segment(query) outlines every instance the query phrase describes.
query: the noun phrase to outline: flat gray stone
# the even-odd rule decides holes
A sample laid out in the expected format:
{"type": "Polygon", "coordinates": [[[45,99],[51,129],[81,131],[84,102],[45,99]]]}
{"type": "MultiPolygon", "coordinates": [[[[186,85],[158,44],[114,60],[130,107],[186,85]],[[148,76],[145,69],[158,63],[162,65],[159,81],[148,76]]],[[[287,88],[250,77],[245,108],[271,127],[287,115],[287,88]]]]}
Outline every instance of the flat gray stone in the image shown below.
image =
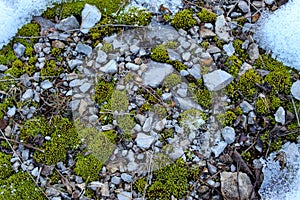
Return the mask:
{"type": "Polygon", "coordinates": [[[7,112],[7,116],[9,117],[13,117],[15,115],[16,111],[16,107],[14,106],[10,108],[9,108],[7,112]]]}
{"type": "Polygon", "coordinates": [[[19,43],[15,44],[14,45],[14,51],[17,56],[18,58],[19,56],[19,58],[23,56],[26,49],[26,48],[23,44],[19,43]]]}
{"type": "Polygon", "coordinates": [[[259,49],[257,44],[255,43],[251,43],[253,44],[249,45],[248,50],[250,59],[253,61],[257,59],[258,59],[260,54],[259,53],[259,49]]]}
{"type": "Polygon", "coordinates": [[[233,46],[232,42],[231,42],[228,44],[223,45],[223,49],[226,53],[228,56],[232,56],[235,52],[235,50],[233,46]]]}
{"type": "Polygon", "coordinates": [[[89,47],[91,46],[84,44],[80,43],[76,45],[75,51],[76,51],[80,53],[82,53],[88,56],[89,57],[91,57],[92,53],[92,47],[89,47]]]}
{"type": "Polygon", "coordinates": [[[153,143],[155,140],[156,139],[152,137],[152,136],[144,134],[145,133],[138,133],[136,138],[135,140],[137,144],[138,147],[144,150],[149,148],[153,143]]]}
{"type": "Polygon", "coordinates": [[[215,25],[215,32],[220,39],[226,41],[224,42],[229,42],[231,39],[229,32],[230,29],[229,26],[228,26],[225,18],[224,15],[220,15],[219,17],[218,15],[215,25]]]}
{"type": "Polygon", "coordinates": [[[27,89],[23,95],[22,94],[21,101],[25,101],[33,98],[33,95],[34,93],[32,89],[27,89]]]}
{"type": "Polygon", "coordinates": [[[251,104],[246,101],[242,101],[244,102],[240,103],[240,106],[244,114],[245,112],[246,114],[253,110],[254,110],[254,108],[251,104]]]}
{"type": "Polygon", "coordinates": [[[85,6],[82,12],[82,23],[80,29],[81,32],[85,34],[88,33],[89,29],[93,27],[96,23],[100,21],[101,17],[101,13],[97,7],[96,6],[88,5],[90,4],[85,4],[85,6]]]}
{"type": "Polygon", "coordinates": [[[133,71],[137,71],[140,67],[140,66],[133,63],[127,63],[126,66],[126,68],[133,71]]]}
{"type": "Polygon", "coordinates": [[[82,85],[84,82],[84,80],[80,79],[75,79],[73,80],[69,83],[69,87],[76,87],[82,85]]]}
{"type": "Polygon", "coordinates": [[[124,191],[122,192],[117,195],[117,199],[120,200],[132,200],[132,193],[130,192],[126,192],[124,191]]]}
{"type": "Polygon", "coordinates": [[[100,67],[100,71],[105,73],[112,74],[116,73],[117,71],[117,67],[118,65],[116,61],[114,60],[110,60],[104,67],[100,67]]]}
{"type": "Polygon", "coordinates": [[[75,59],[73,60],[69,60],[68,63],[69,66],[72,71],[75,67],[81,66],[83,63],[83,61],[81,60],[75,59]]]}
{"type": "Polygon", "coordinates": [[[0,65],[0,72],[3,72],[7,70],[8,68],[8,67],[4,65],[0,65]]]}
{"type": "Polygon", "coordinates": [[[234,128],[227,126],[223,128],[221,133],[222,135],[222,136],[227,144],[230,144],[234,142],[235,140],[235,132],[234,128]]]}
{"type": "Polygon", "coordinates": [[[43,83],[42,81],[40,85],[42,89],[46,90],[53,87],[52,81],[51,83],[49,80],[44,80],[43,83]]]}
{"type": "Polygon", "coordinates": [[[107,54],[103,51],[102,50],[98,50],[97,55],[96,62],[100,64],[106,62],[107,58],[107,54]]]}
{"type": "Polygon", "coordinates": [[[210,73],[208,73],[204,75],[203,76],[204,83],[208,90],[211,91],[216,91],[220,90],[224,88],[233,81],[234,78],[228,73],[224,71],[219,69],[220,70],[216,70],[210,73]]]}
{"type": "Polygon", "coordinates": [[[121,175],[121,179],[126,182],[129,183],[130,183],[134,180],[132,180],[132,176],[126,173],[122,173],[121,175]]]}
{"type": "Polygon", "coordinates": [[[78,22],[76,18],[73,15],[60,21],[60,23],[55,25],[55,28],[62,31],[67,31],[76,29],[80,29],[78,28],[80,27],[78,22]]]}
{"type": "Polygon", "coordinates": [[[116,176],[113,176],[111,180],[112,183],[116,185],[120,184],[121,182],[121,178],[116,176]]]}
{"type": "Polygon", "coordinates": [[[248,13],[250,11],[250,7],[245,1],[241,1],[238,3],[238,7],[241,9],[243,13],[248,13]]]}
{"type": "Polygon", "coordinates": [[[275,116],[275,121],[282,124],[283,126],[285,123],[285,111],[283,107],[281,105],[276,112],[274,116],[275,116]]]}
{"type": "Polygon", "coordinates": [[[200,64],[195,64],[197,65],[193,65],[192,68],[191,68],[187,70],[190,74],[191,75],[196,79],[197,79],[197,80],[201,78],[200,68],[200,64]]]}
{"type": "Polygon", "coordinates": [[[143,84],[155,88],[159,86],[165,78],[173,72],[173,66],[168,64],[155,62],[154,61],[150,61],[147,65],[148,67],[146,71],[143,75],[142,77],[143,81],[143,84]]]}
{"type": "Polygon", "coordinates": [[[212,147],[211,150],[214,154],[216,156],[214,157],[219,157],[219,156],[225,149],[227,145],[227,143],[223,141],[220,141],[217,145],[212,147]]]}
{"type": "Polygon", "coordinates": [[[291,93],[293,97],[300,101],[300,80],[296,80],[298,81],[294,82],[291,88],[291,93]]]}
{"type": "Polygon", "coordinates": [[[82,93],[84,93],[88,91],[91,87],[91,83],[86,83],[82,84],[79,88],[82,93]]]}

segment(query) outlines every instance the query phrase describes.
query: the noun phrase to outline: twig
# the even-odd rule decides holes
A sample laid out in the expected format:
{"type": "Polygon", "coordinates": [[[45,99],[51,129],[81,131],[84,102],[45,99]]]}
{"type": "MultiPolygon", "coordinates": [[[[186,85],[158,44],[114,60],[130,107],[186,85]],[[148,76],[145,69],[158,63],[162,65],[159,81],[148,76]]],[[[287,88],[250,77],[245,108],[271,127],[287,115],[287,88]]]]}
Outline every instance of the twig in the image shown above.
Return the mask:
{"type": "Polygon", "coordinates": [[[295,103],[293,97],[291,97],[292,102],[294,109],[297,121],[298,125],[299,128],[300,126],[299,118],[298,114],[297,109],[295,105],[295,103]]]}
{"type": "Polygon", "coordinates": [[[24,144],[26,143],[21,142],[11,139],[7,138],[3,136],[0,136],[0,140],[6,140],[14,143],[21,144],[28,148],[36,150],[41,152],[44,153],[44,150],[37,148],[29,144],[24,144]]]}

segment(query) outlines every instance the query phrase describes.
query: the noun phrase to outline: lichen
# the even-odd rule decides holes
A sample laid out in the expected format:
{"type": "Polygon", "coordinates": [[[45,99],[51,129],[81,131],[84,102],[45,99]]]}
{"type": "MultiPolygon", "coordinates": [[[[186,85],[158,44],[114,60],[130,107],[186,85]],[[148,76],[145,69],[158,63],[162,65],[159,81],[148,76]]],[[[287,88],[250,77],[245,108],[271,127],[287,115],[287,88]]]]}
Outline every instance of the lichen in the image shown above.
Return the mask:
{"type": "Polygon", "coordinates": [[[123,114],[125,115],[120,115],[116,117],[117,123],[118,125],[123,131],[124,132],[123,135],[125,139],[130,139],[131,137],[131,131],[132,129],[136,124],[133,118],[133,117],[128,114],[123,114]]]}
{"type": "Polygon", "coordinates": [[[171,24],[174,28],[178,30],[179,29],[183,29],[187,30],[192,27],[196,25],[197,23],[197,21],[193,18],[192,14],[193,15],[192,11],[188,9],[184,9],[184,10],[177,12],[174,16],[171,22],[171,24]]]}
{"type": "Polygon", "coordinates": [[[163,106],[159,104],[156,104],[151,107],[151,111],[157,115],[160,120],[161,120],[166,117],[168,113],[167,112],[166,108],[163,106]]]}

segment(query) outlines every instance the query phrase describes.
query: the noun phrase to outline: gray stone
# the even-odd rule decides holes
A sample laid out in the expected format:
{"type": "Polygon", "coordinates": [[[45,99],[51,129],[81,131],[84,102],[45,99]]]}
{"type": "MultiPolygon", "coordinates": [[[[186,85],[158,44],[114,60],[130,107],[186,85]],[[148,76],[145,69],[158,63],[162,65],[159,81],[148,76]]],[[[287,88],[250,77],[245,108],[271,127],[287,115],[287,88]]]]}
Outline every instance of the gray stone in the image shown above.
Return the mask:
{"type": "Polygon", "coordinates": [[[165,78],[173,72],[173,66],[168,64],[155,62],[154,61],[150,61],[147,65],[148,67],[146,71],[143,75],[142,77],[143,81],[143,84],[155,88],[159,86],[165,78]]]}
{"type": "Polygon", "coordinates": [[[219,175],[221,175],[221,191],[223,195],[224,199],[236,199],[244,200],[253,199],[254,195],[253,191],[252,190],[253,188],[250,178],[245,173],[241,172],[237,175],[237,172],[223,172],[219,175]],[[253,196],[250,196],[251,192],[252,192],[252,195],[253,196]]]}
{"type": "Polygon", "coordinates": [[[3,72],[7,70],[8,68],[8,67],[4,65],[0,65],[0,72],[3,72]]]}
{"type": "Polygon", "coordinates": [[[51,83],[49,80],[44,80],[43,83],[42,81],[40,85],[42,89],[46,90],[53,87],[52,81],[51,83]]]}
{"type": "Polygon", "coordinates": [[[115,60],[110,60],[104,67],[100,67],[100,71],[105,73],[112,74],[116,73],[117,71],[118,64],[117,63],[115,60]]]}
{"type": "Polygon", "coordinates": [[[208,169],[210,174],[212,175],[216,173],[217,173],[218,170],[217,167],[216,167],[208,162],[207,165],[208,169]]]}
{"type": "Polygon", "coordinates": [[[110,195],[108,182],[105,182],[101,187],[101,195],[104,197],[109,197],[110,195]]]}
{"type": "Polygon", "coordinates": [[[134,54],[138,54],[140,48],[136,45],[131,45],[130,48],[130,52],[134,54]]]}
{"type": "Polygon", "coordinates": [[[60,23],[55,25],[56,29],[63,31],[67,31],[76,29],[80,29],[78,28],[80,27],[78,22],[76,18],[73,15],[60,21],[60,23]]]}
{"type": "Polygon", "coordinates": [[[200,33],[200,37],[204,39],[207,38],[208,38],[216,36],[216,35],[212,30],[205,28],[201,28],[200,33]]]}
{"type": "Polygon", "coordinates": [[[141,66],[131,63],[127,63],[126,66],[126,68],[133,71],[137,71],[140,67],[141,66]]]}
{"type": "Polygon", "coordinates": [[[189,52],[184,52],[182,55],[183,62],[184,61],[189,61],[191,56],[191,53],[189,52]]]}
{"type": "Polygon", "coordinates": [[[132,200],[132,193],[130,192],[126,192],[124,191],[122,192],[117,195],[117,199],[120,200],[132,200]]]}
{"type": "Polygon", "coordinates": [[[23,150],[22,151],[22,158],[24,161],[28,160],[29,156],[29,149],[25,149],[23,150]]]}
{"type": "Polygon", "coordinates": [[[246,101],[242,101],[244,102],[240,103],[240,106],[243,112],[244,113],[248,113],[253,110],[254,110],[254,107],[246,101]]]}
{"type": "Polygon", "coordinates": [[[232,42],[231,42],[228,44],[223,45],[223,49],[226,53],[228,56],[232,56],[235,52],[235,50],[233,46],[232,42]]]}
{"type": "Polygon", "coordinates": [[[222,135],[222,136],[227,144],[230,144],[234,142],[235,140],[235,132],[234,128],[227,126],[223,128],[221,133],[222,135]]]}
{"type": "Polygon", "coordinates": [[[184,152],[182,148],[178,147],[173,147],[171,152],[169,153],[168,154],[169,158],[174,161],[175,161],[180,158],[180,157],[184,155],[184,152]]]}
{"type": "Polygon", "coordinates": [[[39,173],[39,169],[40,168],[36,167],[31,171],[32,176],[37,177],[39,173]]]}
{"type": "Polygon", "coordinates": [[[96,6],[88,5],[90,4],[85,4],[85,6],[82,12],[82,21],[80,29],[81,32],[85,34],[88,33],[89,29],[93,27],[96,23],[100,21],[101,17],[101,13],[96,6]]]}
{"type": "Polygon", "coordinates": [[[92,53],[92,47],[89,47],[91,46],[84,44],[80,43],[76,45],[75,51],[76,51],[80,53],[82,53],[88,56],[89,57],[91,57],[92,53]]]}
{"type": "Polygon", "coordinates": [[[147,135],[143,133],[138,133],[136,138],[135,140],[137,144],[138,147],[144,150],[149,148],[152,145],[155,140],[155,138],[149,135],[147,135]]]}
{"type": "Polygon", "coordinates": [[[23,44],[19,43],[15,44],[14,45],[14,51],[17,57],[20,57],[18,58],[22,57],[26,49],[26,48],[23,44]]]}
{"type": "Polygon", "coordinates": [[[74,87],[81,86],[84,82],[84,80],[80,79],[76,79],[72,80],[69,84],[69,87],[74,87]]]}
{"type": "Polygon", "coordinates": [[[50,54],[51,52],[51,48],[49,47],[45,47],[44,49],[43,47],[43,52],[46,54],[50,54]]]}
{"type": "Polygon", "coordinates": [[[91,87],[91,83],[86,83],[82,84],[79,88],[82,93],[84,93],[88,91],[91,87]]]}
{"type": "Polygon", "coordinates": [[[81,66],[83,63],[83,61],[81,60],[75,59],[73,60],[69,60],[68,63],[69,66],[72,71],[75,67],[81,66]]]}
{"type": "Polygon", "coordinates": [[[274,116],[275,116],[275,121],[282,124],[283,126],[285,123],[285,111],[283,107],[281,105],[276,112],[274,116]]]}
{"type": "Polygon", "coordinates": [[[176,103],[180,108],[180,109],[184,110],[193,109],[203,110],[202,107],[190,98],[183,98],[178,96],[174,96],[174,99],[176,103]]]}
{"type": "Polygon", "coordinates": [[[80,102],[80,100],[78,99],[74,100],[72,100],[69,105],[72,111],[74,111],[78,109],[80,102]]]}
{"type": "Polygon", "coordinates": [[[107,56],[107,55],[104,51],[100,50],[98,50],[97,55],[96,62],[100,64],[106,62],[107,56]]]}
{"type": "Polygon", "coordinates": [[[204,75],[203,76],[204,83],[208,90],[211,91],[216,91],[220,90],[224,88],[233,81],[234,78],[231,75],[224,71],[219,69],[220,70],[216,70],[210,73],[208,73],[204,75]]]}
{"type": "Polygon", "coordinates": [[[274,1],[275,0],[264,0],[265,3],[269,5],[272,5],[274,1]]]}
{"type": "Polygon", "coordinates": [[[90,116],[89,117],[89,122],[93,123],[91,122],[97,122],[98,120],[98,116],[94,114],[90,116]]]}
{"type": "Polygon", "coordinates": [[[180,55],[181,54],[178,54],[175,50],[171,49],[167,49],[170,60],[175,60],[182,61],[182,59],[180,55]]]}
{"type": "Polygon", "coordinates": [[[16,107],[14,106],[10,108],[9,108],[7,112],[7,116],[9,117],[13,117],[15,115],[16,111],[16,107]]]}
{"type": "Polygon", "coordinates": [[[253,44],[249,45],[248,50],[250,59],[253,61],[257,59],[258,59],[260,54],[259,53],[258,45],[255,43],[251,43],[253,44]]]}
{"type": "Polygon", "coordinates": [[[255,124],[256,116],[254,111],[251,111],[248,116],[248,124],[253,124],[251,125],[255,124]]]}
{"type": "Polygon", "coordinates": [[[165,101],[170,100],[172,96],[172,94],[170,93],[166,93],[162,94],[162,99],[165,101]]]}
{"type": "Polygon", "coordinates": [[[298,100],[300,100],[300,80],[296,80],[298,81],[294,82],[291,88],[291,92],[292,96],[298,100]]]}
{"type": "Polygon", "coordinates": [[[148,119],[147,117],[143,126],[143,131],[145,132],[149,132],[151,130],[153,119],[152,117],[148,117],[148,119]]]}
{"type": "Polygon", "coordinates": [[[183,97],[183,98],[187,96],[187,89],[186,88],[182,89],[184,88],[180,88],[177,90],[177,94],[181,97],[183,97]]]}
{"type": "Polygon", "coordinates": [[[253,69],[253,67],[249,64],[245,62],[242,64],[242,65],[238,74],[239,77],[246,73],[247,71],[253,69]]]}
{"type": "Polygon", "coordinates": [[[227,143],[223,141],[220,141],[217,145],[212,147],[211,150],[214,154],[216,156],[214,157],[219,157],[219,155],[223,152],[227,145],[227,143]]]}
{"type": "Polygon", "coordinates": [[[125,182],[130,183],[132,182],[132,176],[126,173],[122,173],[121,175],[121,179],[125,182]]]}
{"type": "Polygon", "coordinates": [[[228,26],[226,21],[224,15],[220,15],[219,17],[218,15],[215,25],[215,32],[220,39],[226,41],[224,42],[228,42],[232,39],[231,38],[229,34],[229,30],[230,30],[229,26],[228,26]]]}
{"type": "Polygon", "coordinates": [[[140,125],[144,125],[146,118],[144,115],[138,114],[136,116],[135,114],[135,119],[136,119],[139,124],[140,122],[140,125]]]}
{"type": "Polygon", "coordinates": [[[221,51],[218,47],[211,45],[207,48],[207,52],[211,54],[220,53],[221,51]]]}
{"type": "Polygon", "coordinates": [[[128,171],[131,172],[136,171],[137,170],[139,165],[135,162],[134,161],[130,161],[127,166],[128,171]]]}
{"type": "Polygon", "coordinates": [[[22,94],[21,101],[25,101],[33,98],[33,95],[34,93],[32,89],[27,89],[23,95],[22,94]]]}
{"type": "Polygon", "coordinates": [[[120,184],[121,182],[121,178],[116,176],[113,176],[111,180],[112,183],[116,185],[120,184]]]}
{"type": "Polygon", "coordinates": [[[248,13],[250,11],[250,7],[245,1],[241,1],[238,3],[238,7],[241,9],[243,13],[248,13]]]}

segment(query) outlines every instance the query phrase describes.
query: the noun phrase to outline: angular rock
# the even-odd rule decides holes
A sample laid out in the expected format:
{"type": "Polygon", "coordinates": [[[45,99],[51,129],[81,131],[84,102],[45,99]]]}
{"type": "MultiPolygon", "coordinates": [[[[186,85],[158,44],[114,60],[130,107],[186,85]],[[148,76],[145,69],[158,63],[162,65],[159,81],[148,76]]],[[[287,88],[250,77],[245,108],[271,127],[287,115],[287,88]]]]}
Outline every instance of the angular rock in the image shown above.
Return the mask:
{"type": "Polygon", "coordinates": [[[43,80],[45,81],[41,82],[41,84],[40,84],[42,89],[46,90],[53,87],[52,81],[51,83],[49,80],[43,80]]]}
{"type": "Polygon", "coordinates": [[[245,1],[241,1],[238,3],[238,7],[241,9],[243,13],[248,13],[250,11],[250,7],[245,1]]]}
{"type": "Polygon", "coordinates": [[[223,152],[227,145],[227,143],[223,141],[220,141],[217,145],[212,147],[211,150],[214,154],[216,156],[214,157],[219,157],[219,155],[223,152]]]}
{"type": "Polygon", "coordinates": [[[233,46],[232,42],[231,42],[228,44],[223,45],[223,49],[226,53],[228,56],[232,56],[235,52],[235,50],[233,46]]]}
{"type": "Polygon", "coordinates": [[[135,140],[137,144],[138,147],[144,150],[149,148],[152,145],[155,140],[155,138],[149,135],[147,135],[143,133],[138,133],[136,138],[135,140]]]}
{"type": "Polygon", "coordinates": [[[117,199],[120,200],[132,200],[132,193],[130,192],[126,192],[124,191],[122,192],[117,195],[117,199]]]}
{"type": "Polygon", "coordinates": [[[15,44],[14,45],[14,51],[17,57],[20,57],[18,58],[22,57],[26,49],[26,48],[23,44],[19,43],[15,44]]]}
{"type": "Polygon", "coordinates": [[[78,28],[80,27],[78,22],[76,18],[73,15],[60,21],[60,23],[55,25],[55,28],[62,31],[67,31],[76,29],[80,29],[78,28]]]}
{"type": "Polygon", "coordinates": [[[207,38],[208,38],[216,36],[216,35],[212,30],[205,28],[201,28],[200,33],[200,37],[204,39],[207,38]]]}
{"type": "Polygon", "coordinates": [[[253,196],[253,192],[251,197],[250,195],[253,187],[250,179],[247,175],[247,174],[240,172],[237,176],[237,172],[222,172],[221,175],[221,191],[223,195],[224,199],[237,200],[244,200],[253,199],[254,195],[253,196]]]}
{"type": "Polygon", "coordinates": [[[226,41],[224,42],[228,42],[232,39],[231,38],[229,34],[229,30],[230,30],[229,26],[228,26],[226,21],[224,15],[220,15],[219,17],[218,15],[215,25],[215,32],[216,34],[220,39],[226,41]]]}
{"type": "Polygon", "coordinates": [[[115,60],[110,60],[104,67],[100,67],[100,71],[105,73],[112,74],[116,73],[117,71],[118,64],[117,63],[115,60]]]}
{"type": "Polygon", "coordinates": [[[23,95],[22,94],[21,101],[25,101],[33,98],[33,95],[34,93],[32,89],[27,89],[23,95]]]}
{"type": "Polygon", "coordinates": [[[253,110],[254,110],[254,107],[246,101],[242,101],[244,102],[240,103],[240,106],[243,112],[244,113],[248,113],[253,110]]]}
{"type": "Polygon", "coordinates": [[[256,43],[251,43],[253,44],[249,45],[248,50],[250,59],[253,61],[254,61],[259,58],[259,54],[260,56],[258,46],[256,43]]]}
{"type": "Polygon", "coordinates": [[[294,82],[291,88],[291,93],[293,97],[300,101],[300,80],[296,80],[298,81],[294,82]]]}
{"type": "Polygon", "coordinates": [[[126,173],[122,173],[121,175],[121,179],[126,182],[129,183],[133,182],[132,181],[132,176],[126,173]]]}
{"type": "Polygon", "coordinates": [[[7,116],[9,117],[13,117],[15,115],[16,111],[16,107],[14,106],[10,108],[9,108],[7,112],[7,116]]]}
{"type": "Polygon", "coordinates": [[[74,60],[69,60],[68,63],[69,66],[72,71],[75,67],[81,66],[83,63],[83,62],[84,61],[76,59],[74,60]]]}
{"type": "Polygon", "coordinates": [[[91,46],[84,44],[80,43],[76,45],[75,51],[76,51],[80,53],[82,53],[88,56],[89,57],[91,57],[92,53],[92,47],[89,47],[91,46]]]}
{"type": "Polygon", "coordinates": [[[0,65],[0,72],[3,72],[7,70],[8,68],[8,67],[4,65],[0,65]]]}
{"type": "Polygon", "coordinates": [[[235,140],[235,130],[231,127],[227,126],[223,128],[221,133],[222,135],[222,136],[227,144],[230,144],[234,142],[235,140]]]}
{"type": "Polygon", "coordinates": [[[96,62],[100,64],[106,62],[107,56],[107,55],[104,51],[100,50],[98,50],[97,55],[96,62]]]}
{"type": "Polygon", "coordinates": [[[224,88],[233,81],[234,78],[228,73],[224,71],[219,69],[220,70],[216,70],[210,73],[208,73],[204,75],[203,76],[204,83],[208,90],[211,91],[216,91],[220,90],[224,88]]]}
{"type": "Polygon", "coordinates": [[[281,105],[276,112],[274,116],[275,116],[275,121],[282,124],[283,126],[285,123],[285,111],[283,107],[281,105]]]}
{"type": "Polygon", "coordinates": [[[126,68],[133,71],[137,71],[140,67],[141,66],[131,63],[127,63],[126,66],[126,68]]]}
{"type": "Polygon", "coordinates": [[[88,5],[90,4],[85,4],[85,6],[82,12],[82,23],[80,29],[81,32],[85,34],[88,33],[89,29],[93,27],[96,23],[100,21],[101,17],[101,13],[96,6],[88,5]]]}
{"type": "Polygon", "coordinates": [[[90,88],[91,87],[91,83],[85,83],[83,84],[79,87],[79,88],[82,93],[83,93],[87,92],[90,88]]]}
{"type": "Polygon", "coordinates": [[[121,178],[116,176],[113,176],[111,180],[112,183],[116,185],[120,184],[121,182],[121,178]]]}

